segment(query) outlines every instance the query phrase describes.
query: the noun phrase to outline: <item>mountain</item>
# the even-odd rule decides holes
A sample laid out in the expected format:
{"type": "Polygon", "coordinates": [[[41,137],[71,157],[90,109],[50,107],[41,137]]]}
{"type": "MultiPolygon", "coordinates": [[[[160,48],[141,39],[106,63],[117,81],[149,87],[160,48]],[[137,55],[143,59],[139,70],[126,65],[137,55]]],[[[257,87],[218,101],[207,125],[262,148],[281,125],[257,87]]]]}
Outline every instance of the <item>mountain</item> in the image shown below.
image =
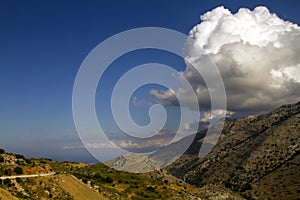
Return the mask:
{"type": "MultiPolygon", "coordinates": [[[[238,119],[226,119],[219,141],[208,155],[203,158],[198,158],[198,153],[203,141],[206,130],[196,134],[194,140],[191,145],[184,154],[171,165],[166,168],[173,175],[193,185],[200,187],[210,184],[220,184],[241,194],[248,199],[299,199],[300,195],[300,128],[300,102],[293,104],[285,105],[267,114],[245,117],[238,119]]],[[[180,145],[180,141],[176,144],[170,145],[180,145]]],[[[159,158],[159,154],[154,157],[159,158]]]]}
{"type": "Polygon", "coordinates": [[[125,171],[135,173],[145,173],[151,171],[153,171],[160,168],[160,165],[153,160],[147,156],[142,154],[139,155],[135,154],[136,155],[130,154],[125,154],[127,155],[122,155],[122,156],[114,160],[111,166],[113,168],[120,171],[125,171]]]}

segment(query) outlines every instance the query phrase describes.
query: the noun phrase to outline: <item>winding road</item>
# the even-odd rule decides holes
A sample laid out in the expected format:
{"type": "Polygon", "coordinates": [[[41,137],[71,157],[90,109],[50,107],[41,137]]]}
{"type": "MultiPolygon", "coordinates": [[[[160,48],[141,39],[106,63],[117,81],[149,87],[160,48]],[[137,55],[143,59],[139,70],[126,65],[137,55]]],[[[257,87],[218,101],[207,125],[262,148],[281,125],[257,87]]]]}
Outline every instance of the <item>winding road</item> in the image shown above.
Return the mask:
{"type": "Polygon", "coordinates": [[[57,174],[54,172],[53,173],[39,174],[26,175],[22,175],[6,176],[1,176],[0,178],[1,180],[8,179],[24,178],[28,178],[39,177],[52,176],[57,174]]]}

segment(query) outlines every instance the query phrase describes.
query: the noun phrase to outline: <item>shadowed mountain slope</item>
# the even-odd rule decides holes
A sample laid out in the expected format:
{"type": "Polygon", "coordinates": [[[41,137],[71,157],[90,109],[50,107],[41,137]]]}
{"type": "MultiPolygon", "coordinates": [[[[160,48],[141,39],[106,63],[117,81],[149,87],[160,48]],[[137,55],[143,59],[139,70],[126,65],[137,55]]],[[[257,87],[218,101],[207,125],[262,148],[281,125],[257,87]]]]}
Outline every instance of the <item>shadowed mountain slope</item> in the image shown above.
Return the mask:
{"type": "Polygon", "coordinates": [[[189,149],[178,159],[171,165],[166,168],[172,174],[196,186],[202,186],[208,184],[221,184],[240,193],[249,198],[260,199],[297,199],[300,195],[300,145],[300,102],[293,104],[285,105],[267,114],[254,116],[250,116],[238,119],[226,119],[220,139],[211,152],[203,158],[198,158],[198,153],[202,143],[205,131],[198,133],[189,149]]]}

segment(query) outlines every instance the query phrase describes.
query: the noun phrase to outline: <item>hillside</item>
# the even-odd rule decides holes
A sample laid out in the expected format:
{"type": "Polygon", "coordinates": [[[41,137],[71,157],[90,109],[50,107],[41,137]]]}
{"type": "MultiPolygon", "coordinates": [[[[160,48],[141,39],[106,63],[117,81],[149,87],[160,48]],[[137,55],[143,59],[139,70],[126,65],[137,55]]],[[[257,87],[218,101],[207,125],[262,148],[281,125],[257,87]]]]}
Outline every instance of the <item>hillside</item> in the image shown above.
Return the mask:
{"type": "Polygon", "coordinates": [[[218,143],[208,155],[200,159],[197,155],[202,144],[202,139],[206,132],[203,131],[197,134],[192,144],[185,154],[166,169],[174,175],[196,186],[201,186],[217,183],[242,194],[246,197],[252,199],[298,199],[300,195],[300,145],[300,101],[297,104],[285,105],[268,114],[246,117],[239,119],[226,119],[225,125],[218,143]]]}
{"type": "Polygon", "coordinates": [[[150,173],[142,174],[128,173],[112,169],[101,163],[90,165],[82,163],[68,162],[58,162],[47,159],[28,159],[21,155],[9,153],[6,153],[1,149],[0,170],[0,182],[0,196],[3,199],[30,199],[34,200],[45,199],[73,200],[116,199],[181,199],[187,200],[198,199],[213,199],[217,195],[224,197],[233,197],[233,199],[241,199],[239,196],[223,188],[216,188],[213,193],[205,191],[189,184],[171,175],[166,170],[158,170],[150,173]],[[36,177],[25,178],[24,175],[36,175],[36,177]],[[14,178],[17,176],[23,178],[14,178]],[[9,179],[5,177],[14,177],[9,179]]]}
{"type": "Polygon", "coordinates": [[[18,200],[18,198],[17,198],[12,195],[7,191],[1,188],[0,189],[0,199],[3,200],[1,199],[6,200],[18,200]]]}
{"type": "Polygon", "coordinates": [[[79,180],[75,177],[71,175],[61,175],[60,179],[58,181],[59,186],[61,186],[61,188],[70,194],[74,199],[74,200],[78,200],[95,199],[103,200],[108,199],[99,194],[101,193],[91,189],[88,185],[79,180]]]}
{"type": "MultiPolygon", "coordinates": [[[[51,165],[54,161],[47,159],[28,159],[23,156],[24,155],[8,153],[1,149],[0,150],[0,179],[1,195],[2,199],[31,199],[35,200],[44,199],[70,199],[68,200],[76,199],[69,191],[62,188],[60,183],[62,178],[59,174],[55,172],[51,165]]],[[[86,193],[93,192],[90,188],[86,193]]]]}
{"type": "Polygon", "coordinates": [[[186,200],[193,199],[210,199],[214,200],[229,199],[298,199],[300,195],[300,109],[300,102],[289,105],[285,105],[267,114],[245,117],[238,119],[226,119],[219,141],[208,155],[202,158],[197,156],[207,130],[204,130],[196,134],[191,145],[184,154],[172,164],[163,169],[158,168],[157,162],[163,163],[168,158],[177,154],[177,151],[169,151],[189,141],[191,136],[172,144],[153,154],[149,157],[141,155],[125,155],[108,162],[115,170],[101,163],[91,165],[82,163],[70,162],[58,162],[47,159],[27,159],[23,155],[8,153],[0,148],[0,199],[61,199],[65,200],[96,199],[182,199],[186,200]],[[134,172],[142,169],[146,171],[156,169],[152,172],[135,174],[116,170],[130,169],[134,172]],[[24,175],[33,175],[36,177],[24,177],[24,175]],[[145,161],[150,166],[144,166],[145,161]]]}

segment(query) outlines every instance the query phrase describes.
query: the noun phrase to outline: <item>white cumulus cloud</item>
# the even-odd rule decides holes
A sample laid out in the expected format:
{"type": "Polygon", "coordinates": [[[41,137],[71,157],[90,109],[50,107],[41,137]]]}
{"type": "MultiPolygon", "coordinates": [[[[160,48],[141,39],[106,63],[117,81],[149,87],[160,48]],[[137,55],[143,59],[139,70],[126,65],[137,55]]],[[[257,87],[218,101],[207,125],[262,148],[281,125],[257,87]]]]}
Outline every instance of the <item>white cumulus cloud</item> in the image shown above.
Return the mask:
{"type": "MultiPolygon", "coordinates": [[[[187,67],[181,74],[182,78],[186,78],[190,82],[198,97],[200,108],[209,110],[210,98],[208,90],[204,81],[194,68],[206,67],[201,65],[202,57],[208,55],[217,66],[222,76],[226,90],[228,109],[235,112],[241,111],[246,112],[256,112],[267,111],[283,104],[299,101],[300,93],[300,27],[296,24],[280,19],[277,15],[272,13],[265,7],[260,6],[252,10],[246,8],[242,8],[235,14],[223,7],[219,7],[202,15],[200,24],[196,25],[190,32],[184,50],[187,67]]],[[[183,91],[158,91],[152,90],[150,93],[163,102],[177,104],[175,100],[175,95],[180,95],[183,91]]]]}

